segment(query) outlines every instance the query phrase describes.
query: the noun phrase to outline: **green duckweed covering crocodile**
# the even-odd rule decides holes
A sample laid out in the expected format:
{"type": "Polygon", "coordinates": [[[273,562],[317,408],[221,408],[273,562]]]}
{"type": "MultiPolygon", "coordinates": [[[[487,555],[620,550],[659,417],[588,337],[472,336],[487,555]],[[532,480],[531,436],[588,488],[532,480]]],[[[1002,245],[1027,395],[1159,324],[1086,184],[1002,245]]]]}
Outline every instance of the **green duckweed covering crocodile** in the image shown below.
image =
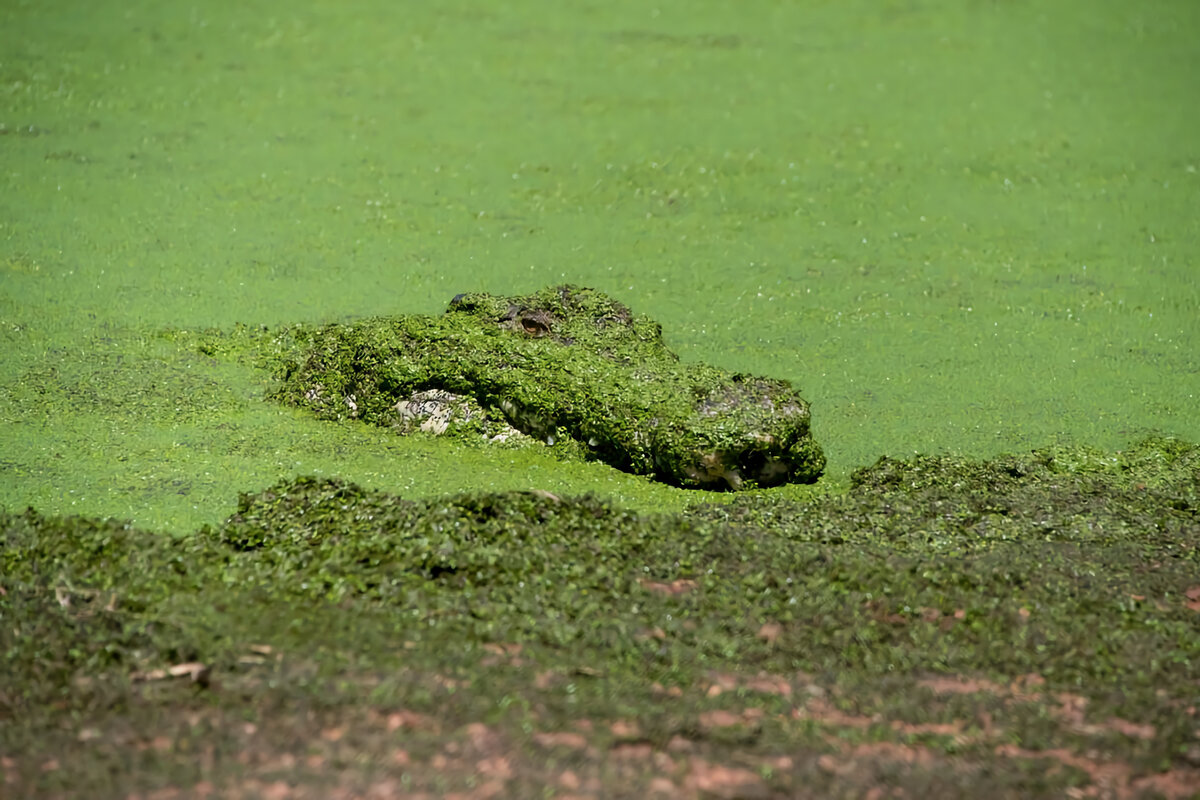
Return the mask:
{"type": "MultiPolygon", "coordinates": [[[[561,285],[526,296],[508,297],[479,293],[456,296],[443,316],[392,316],[314,328],[294,327],[285,332],[277,399],[309,409],[326,419],[352,418],[403,429],[413,396],[433,389],[472,399],[492,415],[492,427],[506,421],[523,433],[550,443],[569,437],[581,443],[589,456],[631,473],[648,475],[685,488],[730,489],[817,480],[826,462],[821,448],[809,434],[809,406],[788,382],[730,372],[706,364],[684,363],[664,344],[660,325],[596,290],[561,285]]],[[[476,415],[471,420],[487,429],[488,422],[476,415]]]]}

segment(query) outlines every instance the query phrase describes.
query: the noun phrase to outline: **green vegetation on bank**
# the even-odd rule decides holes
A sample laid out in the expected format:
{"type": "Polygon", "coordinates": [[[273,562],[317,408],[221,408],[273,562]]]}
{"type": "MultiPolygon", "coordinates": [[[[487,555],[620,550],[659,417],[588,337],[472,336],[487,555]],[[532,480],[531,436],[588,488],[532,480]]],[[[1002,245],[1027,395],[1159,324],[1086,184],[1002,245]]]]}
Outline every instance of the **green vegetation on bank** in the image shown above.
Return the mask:
{"type": "MultiPolygon", "coordinates": [[[[173,709],[255,721],[281,703],[334,715],[394,706],[511,726],[565,728],[576,715],[607,720],[633,713],[658,745],[678,736],[702,740],[695,716],[720,704],[703,695],[656,695],[649,687],[692,687],[715,670],[745,675],[811,676],[815,691],[859,698],[843,710],[873,714],[894,727],[925,719],[928,696],[899,690],[936,675],[1008,681],[1035,674],[1048,688],[1086,698],[1089,719],[1118,718],[1156,731],[1149,740],[1071,734],[1152,773],[1194,757],[1193,721],[1182,710],[1196,700],[1200,663],[1200,617],[1193,603],[1200,563],[1200,448],[1175,439],[1153,439],[1122,453],[1056,448],[978,463],[941,456],[883,460],[854,474],[850,491],[798,503],[771,492],[748,493],[720,506],[700,502],[682,514],[633,514],[594,497],[558,497],[546,492],[474,493],[414,502],[332,479],[297,478],[242,497],[228,521],[179,540],[113,521],[8,513],[2,519],[0,669],[10,679],[0,691],[0,752],[48,755],[79,732],[162,725],[173,709]],[[488,649],[523,648],[527,661],[560,678],[539,687],[487,664],[488,649]],[[177,664],[195,664],[196,683],[155,684],[144,677],[177,664]],[[415,685],[412,671],[449,676],[454,689],[415,685]]],[[[1025,707],[997,706],[990,719],[1024,747],[1063,741],[1025,707]]],[[[103,769],[105,748],[82,746],[66,769],[80,787],[103,769]]],[[[821,750],[811,727],[782,725],[774,744],[821,750]]],[[[156,766],[180,780],[196,780],[179,751],[156,766]]],[[[214,776],[225,780],[240,769],[228,753],[214,776]]],[[[766,713],[783,714],[787,696],[765,699],[766,713]]],[[[952,754],[962,743],[933,737],[934,748],[952,754]]],[[[30,761],[20,785],[40,785],[30,761]]]]}

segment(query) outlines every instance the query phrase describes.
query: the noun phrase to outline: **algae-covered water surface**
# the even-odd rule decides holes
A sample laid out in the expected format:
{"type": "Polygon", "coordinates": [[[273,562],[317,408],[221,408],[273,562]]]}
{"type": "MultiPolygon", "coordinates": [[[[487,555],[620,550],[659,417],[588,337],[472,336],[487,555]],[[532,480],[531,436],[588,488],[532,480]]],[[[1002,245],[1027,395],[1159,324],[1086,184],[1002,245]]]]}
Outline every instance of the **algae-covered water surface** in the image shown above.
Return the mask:
{"type": "Polygon", "coordinates": [[[1045,2],[276,3],[13,2],[0,7],[0,494],[5,540],[0,572],[0,795],[126,796],[135,792],[512,796],[786,796],[895,790],[929,794],[1191,796],[1200,780],[1196,455],[1200,432],[1200,139],[1200,8],[1195,3],[1045,2]],[[581,454],[571,444],[408,433],[276,403],[281,379],[261,358],[272,332],[441,315],[457,295],[522,296],[563,284],[595,289],[656,322],[684,369],[786,381],[806,402],[827,464],[819,480],[733,494],[680,488],[581,454]]]}

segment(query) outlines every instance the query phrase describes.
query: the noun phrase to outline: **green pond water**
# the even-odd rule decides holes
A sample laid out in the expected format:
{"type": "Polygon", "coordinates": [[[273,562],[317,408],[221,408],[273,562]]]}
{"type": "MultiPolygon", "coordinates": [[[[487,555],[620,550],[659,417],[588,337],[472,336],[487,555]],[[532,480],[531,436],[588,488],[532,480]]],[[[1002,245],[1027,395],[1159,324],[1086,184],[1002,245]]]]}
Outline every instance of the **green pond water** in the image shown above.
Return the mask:
{"type": "Polygon", "coordinates": [[[4,2],[0,19],[0,507],[127,518],[143,527],[182,532],[226,518],[243,492],[299,474],[334,476],[416,499],[464,489],[595,492],[632,509],[682,509],[696,494],[540,451],[477,447],[328,422],[264,402],[264,374],[178,347],[162,331],[438,312],[460,291],[518,294],[563,282],[595,287],[662,322],[667,343],[685,359],[791,380],[812,404],[814,431],[830,462],[822,487],[843,487],[851,470],[884,455],[949,452],[979,457],[1064,442],[1118,449],[1153,432],[1200,440],[1200,47],[1200,5],[1193,2],[919,2],[398,3],[374,2],[4,2]]]}

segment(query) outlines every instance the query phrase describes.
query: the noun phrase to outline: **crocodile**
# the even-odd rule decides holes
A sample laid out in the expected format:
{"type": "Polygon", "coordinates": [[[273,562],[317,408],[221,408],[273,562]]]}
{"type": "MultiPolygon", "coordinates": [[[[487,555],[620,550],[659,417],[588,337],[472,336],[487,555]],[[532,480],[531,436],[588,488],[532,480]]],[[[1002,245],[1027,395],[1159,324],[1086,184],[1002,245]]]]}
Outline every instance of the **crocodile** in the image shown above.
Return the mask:
{"type": "Polygon", "coordinates": [[[817,480],[826,460],[810,431],[810,406],[788,381],[733,372],[710,365],[683,361],[665,345],[660,324],[597,290],[565,284],[518,297],[471,292],[454,296],[443,315],[401,315],[286,329],[277,373],[276,399],[308,409],[325,419],[353,419],[409,431],[419,410],[429,412],[416,426],[435,433],[449,425],[457,408],[457,421],[495,427],[491,419],[551,445],[566,436],[579,442],[587,456],[622,470],[686,488],[735,490],[817,480]],[[430,401],[446,406],[428,411],[430,401]]]}

